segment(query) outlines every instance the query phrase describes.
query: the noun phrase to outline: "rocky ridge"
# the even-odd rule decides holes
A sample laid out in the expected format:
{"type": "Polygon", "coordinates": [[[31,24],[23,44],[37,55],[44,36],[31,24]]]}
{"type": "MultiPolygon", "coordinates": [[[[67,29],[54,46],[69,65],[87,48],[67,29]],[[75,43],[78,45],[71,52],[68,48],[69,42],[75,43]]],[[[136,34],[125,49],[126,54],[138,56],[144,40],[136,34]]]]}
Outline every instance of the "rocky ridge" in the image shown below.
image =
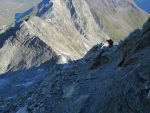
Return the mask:
{"type": "Polygon", "coordinates": [[[117,113],[149,113],[150,109],[150,70],[149,72],[150,66],[150,57],[149,59],[150,51],[150,17],[149,20],[144,24],[142,29],[137,29],[130,34],[125,40],[120,42],[119,45],[115,45],[111,48],[104,47],[102,44],[94,46],[82,59],[72,62],[62,65],[57,65],[49,74],[45,75],[43,79],[33,86],[24,92],[20,93],[20,95],[16,97],[13,97],[0,100],[0,111],[9,113],[55,113],[117,113]]]}
{"type": "MultiPolygon", "coordinates": [[[[16,20],[14,24],[5,27],[0,30],[1,34],[0,35],[0,54],[1,58],[0,67],[0,73],[3,73],[16,71],[25,70],[29,69],[33,67],[37,67],[50,60],[54,61],[57,64],[66,63],[70,60],[74,60],[83,57],[90,48],[94,45],[101,42],[105,43],[105,40],[112,37],[116,43],[117,39],[116,39],[111,36],[119,37],[115,34],[111,34],[109,29],[116,30],[112,33],[118,33],[125,34],[130,30],[126,30],[132,22],[132,20],[128,24],[126,20],[130,20],[128,17],[124,19],[119,17],[121,9],[125,9],[124,12],[128,13],[133,9],[138,14],[141,21],[137,23],[141,23],[146,19],[147,15],[142,13],[130,3],[126,0],[123,2],[122,0],[118,1],[114,1],[110,2],[109,0],[105,1],[97,0],[92,5],[90,1],[80,0],[44,0],[36,6],[30,9],[23,13],[16,14],[16,20]],[[122,31],[118,31],[111,27],[105,26],[105,21],[100,21],[109,19],[102,19],[106,16],[113,22],[106,25],[114,26],[122,24],[118,28],[122,31]],[[101,9],[97,9],[93,7],[96,3],[102,5],[101,9]],[[116,12],[112,12],[108,7],[113,7],[116,12]],[[97,14],[96,10],[103,14],[106,13],[105,15],[101,15],[97,14]],[[123,21],[125,22],[116,22],[116,18],[123,21]],[[30,47],[33,42],[34,46],[30,47]],[[39,45],[41,49],[38,50],[39,45]],[[122,26],[126,26],[125,28],[122,26]],[[126,33],[123,31],[127,31],[126,33]]],[[[137,15],[133,11],[133,15],[137,15]]],[[[124,17],[127,15],[121,15],[124,17]]]]}
{"type": "Polygon", "coordinates": [[[81,1],[75,0],[73,2],[69,0],[68,1],[56,0],[43,0],[38,6],[31,9],[24,13],[18,15],[15,23],[1,30],[0,39],[1,44],[0,45],[0,54],[1,58],[0,69],[0,73],[4,73],[10,71],[17,71],[30,68],[35,66],[36,67],[54,58],[58,59],[55,63],[64,63],[71,59],[78,59],[82,57],[92,46],[108,38],[107,34],[106,34],[99,28],[95,22],[85,1],[81,1]]]}
{"type": "MultiPolygon", "coordinates": [[[[142,13],[132,4],[124,0],[115,1],[117,0],[98,0],[93,3],[101,3],[105,4],[100,10],[104,10],[106,16],[96,13],[97,7],[93,7],[93,4],[89,5],[90,1],[78,0],[44,0],[39,4],[26,12],[16,15],[16,21],[12,25],[4,27],[0,31],[0,75],[0,112],[5,113],[84,113],[132,113],[149,113],[149,100],[150,96],[149,85],[150,80],[149,63],[149,51],[150,19],[145,23],[142,29],[137,29],[128,35],[124,41],[120,41],[120,43],[112,48],[105,47],[105,45],[103,44],[94,45],[101,42],[105,43],[111,32],[110,28],[116,32],[115,27],[110,27],[107,32],[105,31],[108,26],[101,26],[106,22],[108,25],[113,26],[117,23],[116,20],[123,20],[119,22],[119,27],[121,31],[117,31],[119,33],[124,33],[121,28],[128,28],[128,24],[132,28],[130,25],[135,18],[135,14],[133,17],[131,23],[124,20],[131,20],[123,14],[131,13],[141,15],[138,19],[144,20],[147,16],[142,13]],[[110,19],[114,20],[110,23],[105,21],[96,21],[102,18],[103,16],[105,20],[110,19]],[[108,10],[109,6],[113,10],[108,10]]],[[[112,34],[110,36],[118,36],[112,34]]]]}

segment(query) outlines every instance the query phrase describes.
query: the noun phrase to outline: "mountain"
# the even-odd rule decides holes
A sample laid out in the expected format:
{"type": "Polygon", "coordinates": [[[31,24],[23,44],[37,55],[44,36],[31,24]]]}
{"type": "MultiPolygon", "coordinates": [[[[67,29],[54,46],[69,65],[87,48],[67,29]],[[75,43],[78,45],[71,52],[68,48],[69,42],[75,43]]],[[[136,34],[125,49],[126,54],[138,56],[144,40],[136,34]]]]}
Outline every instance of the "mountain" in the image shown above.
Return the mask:
{"type": "Polygon", "coordinates": [[[0,113],[144,113],[149,113],[150,109],[150,73],[149,69],[150,59],[150,17],[141,29],[137,28],[127,36],[128,32],[143,23],[149,15],[140,10],[133,2],[126,0],[93,0],[92,2],[88,0],[43,0],[37,5],[22,13],[17,13],[15,16],[15,22],[0,29],[0,113]],[[111,47],[107,46],[106,40],[111,37],[115,44],[111,47]],[[120,38],[126,34],[126,38],[120,38]]]}
{"type": "Polygon", "coordinates": [[[8,113],[149,113],[150,109],[149,104],[150,106],[150,57],[150,17],[147,22],[143,25],[142,29],[136,29],[127,37],[117,45],[115,45],[111,48],[105,47],[101,44],[95,46],[81,59],[67,63],[68,66],[66,68],[66,64],[58,65],[48,74],[38,81],[32,85],[35,79],[28,79],[28,82],[20,84],[14,84],[18,82],[16,81],[11,85],[13,88],[11,94],[8,86],[0,90],[2,92],[4,92],[0,95],[5,97],[0,100],[0,112],[3,113],[7,112],[8,113]]]}
{"type": "MultiPolygon", "coordinates": [[[[127,13],[121,13],[120,8],[114,6],[117,4],[112,0],[105,0],[103,3],[103,0],[94,0],[92,3],[91,0],[85,0],[89,3],[91,10],[92,14],[93,12],[94,17],[98,24],[101,24],[102,29],[104,26],[105,31],[107,31],[111,37],[115,39],[120,40],[119,38],[123,38],[130,32],[137,27],[141,27],[144,22],[146,21],[147,17],[143,12],[139,11],[138,12],[136,8],[125,7],[127,8],[122,8],[123,10],[126,9],[133,9],[129,11],[123,11],[127,13]],[[119,12],[120,10],[120,13],[116,15],[116,12],[119,12]],[[108,2],[107,4],[108,6],[104,5],[107,3],[104,2],[108,2]],[[119,26],[118,21],[118,19],[120,24],[119,26]],[[140,17],[139,19],[137,18],[138,16],[140,17]],[[116,29],[117,30],[112,30],[112,29],[116,29]],[[114,2],[113,4],[111,3],[114,2]],[[142,15],[140,16],[138,15],[142,15]],[[99,7],[100,6],[102,7],[99,7]],[[136,10],[133,10],[134,9],[136,10]]],[[[0,12],[0,27],[4,26],[2,25],[7,25],[11,23],[15,18],[15,16],[14,18],[15,13],[19,13],[33,6],[33,1],[35,1],[35,4],[39,3],[41,0],[10,0],[12,1],[6,0],[1,0],[0,3],[1,5],[0,12]]],[[[132,6],[128,4],[132,4],[130,3],[126,3],[129,1],[127,0],[118,0],[120,1],[114,0],[118,2],[118,4],[122,4],[120,2],[127,4],[126,7],[127,6],[132,6]]]]}
{"type": "Polygon", "coordinates": [[[90,9],[92,13],[95,18],[96,21],[103,29],[111,38],[118,41],[123,38],[127,36],[127,34],[133,30],[133,29],[141,27],[143,23],[147,20],[147,14],[142,12],[135,4],[134,2],[130,2],[129,0],[86,0],[89,5],[90,9]]]}
{"type": "Polygon", "coordinates": [[[139,7],[145,11],[146,12],[150,14],[150,1],[148,0],[135,0],[135,2],[137,5],[139,7]]]}
{"type": "Polygon", "coordinates": [[[0,48],[1,46],[0,53],[1,58],[0,67],[0,72],[3,73],[10,71],[16,71],[21,70],[28,69],[35,66],[36,67],[49,60],[54,56],[59,57],[58,61],[59,63],[63,62],[64,63],[71,59],[78,59],[82,57],[91,47],[99,42],[104,42],[108,38],[107,34],[102,31],[99,27],[94,20],[87,4],[85,1],[79,1],[75,0],[73,3],[71,0],[66,1],[56,0],[53,1],[49,0],[43,0],[38,6],[31,9],[21,14],[17,14],[16,16],[21,18],[17,18],[15,23],[1,30],[2,34],[0,36],[0,48]]]}
{"type": "Polygon", "coordinates": [[[84,56],[87,51],[94,45],[101,42],[105,43],[105,40],[112,37],[116,43],[120,39],[121,39],[120,35],[127,35],[127,32],[134,28],[137,24],[140,25],[148,16],[142,12],[137,8],[133,4],[123,0],[117,1],[113,1],[105,0],[105,2],[100,0],[95,0],[92,5],[90,1],[72,0],[67,0],[63,1],[59,0],[43,0],[36,6],[22,13],[17,13],[15,22],[11,25],[5,27],[0,30],[1,33],[0,38],[0,54],[1,58],[0,67],[0,73],[4,73],[10,71],[16,71],[21,70],[28,69],[32,67],[37,67],[46,62],[54,58],[52,57],[54,56],[58,58],[56,62],[63,63],[69,60],[78,59],[84,56]],[[131,13],[133,17],[129,18],[128,13],[131,13]],[[101,4],[101,8],[97,7],[101,4]]]}
{"type": "Polygon", "coordinates": [[[38,3],[42,0],[0,0],[0,28],[3,26],[5,26],[10,24],[14,21],[14,17],[15,13],[22,12],[32,7],[33,7],[34,3],[33,3],[34,1],[36,5],[38,3]]]}

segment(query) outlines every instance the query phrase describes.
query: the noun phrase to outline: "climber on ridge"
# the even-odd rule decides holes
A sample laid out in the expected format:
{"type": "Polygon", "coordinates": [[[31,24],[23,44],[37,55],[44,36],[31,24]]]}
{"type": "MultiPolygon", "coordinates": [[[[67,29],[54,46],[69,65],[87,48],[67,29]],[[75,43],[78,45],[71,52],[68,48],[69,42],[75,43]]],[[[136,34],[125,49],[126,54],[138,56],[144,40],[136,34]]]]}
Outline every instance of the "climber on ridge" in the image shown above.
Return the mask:
{"type": "Polygon", "coordinates": [[[105,40],[108,42],[108,47],[111,48],[112,47],[114,42],[113,41],[111,38],[109,40],[105,40]]]}

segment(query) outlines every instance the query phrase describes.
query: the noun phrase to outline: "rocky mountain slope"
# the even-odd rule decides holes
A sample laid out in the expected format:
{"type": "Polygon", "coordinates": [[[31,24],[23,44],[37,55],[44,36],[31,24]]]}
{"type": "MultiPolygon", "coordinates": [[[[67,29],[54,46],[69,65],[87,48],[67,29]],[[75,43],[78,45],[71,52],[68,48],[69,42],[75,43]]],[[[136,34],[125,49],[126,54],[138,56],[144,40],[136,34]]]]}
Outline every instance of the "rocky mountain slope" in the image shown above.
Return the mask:
{"type": "Polygon", "coordinates": [[[38,3],[42,0],[0,0],[0,28],[3,26],[11,24],[14,20],[15,19],[14,17],[15,13],[21,12],[24,11],[29,8],[33,7],[34,3],[33,3],[34,1],[36,5],[38,3]]]}
{"type": "Polygon", "coordinates": [[[1,29],[0,30],[0,109],[0,113],[149,113],[150,109],[150,73],[149,69],[150,57],[150,19],[143,25],[142,29],[136,29],[125,38],[124,41],[120,41],[119,44],[115,45],[111,48],[105,46],[105,40],[109,38],[109,36],[113,37],[114,41],[118,41],[118,33],[122,35],[136,26],[137,21],[139,25],[146,19],[147,15],[143,13],[133,4],[125,0],[96,0],[91,5],[91,1],[79,0],[44,0],[36,6],[23,13],[16,14],[16,21],[12,24],[1,29]],[[132,20],[127,17],[128,13],[132,13],[132,20]],[[105,4],[98,8],[99,3],[105,4]],[[100,10],[106,13],[98,12],[100,10]],[[137,13],[138,18],[135,18],[137,13]]]}
{"type": "MultiPolygon", "coordinates": [[[[148,16],[138,9],[134,7],[132,7],[131,3],[127,2],[130,0],[108,0],[96,0],[92,1],[90,0],[86,0],[98,24],[101,24],[101,28],[102,27],[106,28],[106,32],[109,27],[113,28],[118,30],[111,31],[113,30],[111,29],[109,29],[109,35],[116,39],[123,38],[130,32],[137,27],[141,27],[144,22],[146,21],[147,17],[148,16]],[[118,25],[117,19],[118,20],[121,25],[118,25]],[[120,13],[123,9],[124,13],[121,13],[121,16],[120,13]],[[125,7],[120,10],[120,8],[119,7],[125,7]],[[117,7],[116,7],[116,5],[120,5],[121,6],[117,7]],[[123,32],[122,34],[119,33],[120,31],[123,32]],[[119,31],[119,28],[120,29],[122,30],[119,31]],[[138,17],[140,18],[135,18],[138,17]],[[109,24],[107,24],[108,22],[109,24]],[[110,24],[110,26],[108,25],[110,24]],[[124,5],[125,4],[127,5],[124,5]]],[[[14,20],[14,16],[16,12],[17,13],[21,12],[26,9],[32,6],[33,6],[33,1],[35,1],[35,4],[41,1],[42,0],[11,0],[13,1],[5,0],[1,0],[0,2],[1,6],[0,11],[0,21],[1,19],[0,26],[9,24],[14,20]],[[16,7],[17,5],[17,9],[16,7]]]]}
{"type": "Polygon", "coordinates": [[[0,67],[0,72],[3,73],[10,71],[16,71],[24,69],[28,69],[34,66],[38,66],[53,58],[53,56],[58,57],[58,63],[66,62],[70,59],[77,59],[82,57],[92,46],[109,38],[106,33],[103,32],[98,26],[94,20],[88,6],[85,1],[75,0],[73,2],[70,0],[66,1],[58,0],[43,0],[38,6],[31,9],[26,12],[21,14],[17,14],[16,22],[1,33],[0,38],[1,45],[0,54],[1,58],[0,67]]]}
{"type": "Polygon", "coordinates": [[[123,38],[127,36],[127,34],[133,30],[134,29],[138,27],[138,28],[142,26],[147,19],[148,15],[138,8],[135,4],[133,0],[86,0],[89,5],[91,11],[93,15],[94,16],[96,21],[106,33],[116,41],[118,41],[123,38]]]}
{"type": "Polygon", "coordinates": [[[143,13],[130,2],[119,0],[108,1],[110,0],[94,1],[92,5],[90,1],[80,0],[44,0],[36,6],[23,13],[16,14],[16,19],[14,23],[0,29],[0,113],[24,113],[44,113],[48,112],[53,113],[95,113],[99,112],[106,113],[126,112],[133,113],[145,111],[145,113],[148,113],[149,109],[149,68],[148,61],[149,63],[149,21],[144,25],[142,30],[136,30],[127,37],[124,41],[110,49],[102,45],[95,45],[102,42],[105,44],[105,40],[111,37],[117,42],[121,35],[125,35],[129,31],[135,27],[137,21],[139,26],[146,19],[147,15],[143,13]],[[130,11],[132,15],[131,20],[127,15],[130,11]],[[101,8],[96,7],[100,2],[101,8]],[[137,14],[139,18],[135,18],[137,14]]]}
{"type": "Polygon", "coordinates": [[[37,67],[46,62],[50,60],[54,61],[56,63],[64,63],[70,60],[74,59],[78,59],[84,56],[87,51],[94,45],[101,42],[105,42],[105,40],[112,36],[116,37],[114,41],[117,41],[121,37],[117,37],[118,33],[122,34],[126,33],[130,30],[126,30],[133,21],[137,21],[138,23],[142,23],[147,16],[131,4],[126,1],[122,3],[121,1],[117,2],[115,1],[111,2],[107,1],[103,2],[100,2],[104,9],[92,9],[93,5],[99,3],[98,1],[93,2],[95,4],[88,5],[92,2],[82,0],[44,0],[36,6],[30,9],[23,13],[16,14],[16,20],[14,24],[7,26],[0,30],[1,34],[0,35],[0,73],[4,73],[10,71],[15,71],[24,70],[28,69],[32,67],[37,67]],[[133,8],[135,11],[135,16],[137,13],[140,22],[136,19],[133,20],[129,18],[124,18],[126,15],[120,16],[117,15],[122,14],[121,11],[125,6],[125,11],[122,12],[130,12],[133,8]],[[116,7],[120,11],[116,11],[114,15],[109,7],[121,3],[121,5],[116,7]],[[104,20],[105,24],[100,23],[105,14],[108,17],[109,15],[109,22],[107,22],[108,18],[104,20]],[[119,24],[118,23],[119,20],[125,20],[130,21],[129,24],[120,21],[119,24]],[[119,25],[118,31],[110,26],[115,26],[119,25]],[[98,11],[104,14],[104,15],[98,15],[96,14],[98,11]],[[109,29],[112,29],[115,34],[111,34],[109,29]],[[104,25],[107,23],[110,27],[104,25]],[[111,19],[114,17],[116,19],[111,19]]]}
{"type": "Polygon", "coordinates": [[[149,113],[150,109],[150,57],[150,17],[149,20],[143,25],[142,29],[136,29],[126,38],[117,45],[115,45],[111,48],[106,47],[102,46],[102,44],[94,46],[82,59],[67,63],[68,64],[57,65],[50,73],[46,75],[41,79],[33,84],[30,82],[34,80],[32,79],[29,83],[16,85],[17,81],[14,81],[11,86],[14,88],[13,92],[6,90],[7,87],[1,89],[1,97],[4,97],[0,101],[0,112],[3,113],[7,112],[8,113],[149,113]],[[17,90],[21,93],[16,93],[16,88],[21,89],[25,88],[25,91],[17,90]]]}

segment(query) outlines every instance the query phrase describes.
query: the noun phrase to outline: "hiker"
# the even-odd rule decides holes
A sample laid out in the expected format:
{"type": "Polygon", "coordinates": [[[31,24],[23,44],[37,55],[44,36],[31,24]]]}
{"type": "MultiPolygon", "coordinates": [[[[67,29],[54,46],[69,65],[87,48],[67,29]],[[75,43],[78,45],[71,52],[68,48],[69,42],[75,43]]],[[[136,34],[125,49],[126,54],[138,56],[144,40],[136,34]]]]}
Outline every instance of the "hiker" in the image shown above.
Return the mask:
{"type": "Polygon", "coordinates": [[[110,39],[105,41],[109,42],[108,43],[108,47],[111,48],[113,46],[113,42],[114,43],[112,39],[110,39]]]}

